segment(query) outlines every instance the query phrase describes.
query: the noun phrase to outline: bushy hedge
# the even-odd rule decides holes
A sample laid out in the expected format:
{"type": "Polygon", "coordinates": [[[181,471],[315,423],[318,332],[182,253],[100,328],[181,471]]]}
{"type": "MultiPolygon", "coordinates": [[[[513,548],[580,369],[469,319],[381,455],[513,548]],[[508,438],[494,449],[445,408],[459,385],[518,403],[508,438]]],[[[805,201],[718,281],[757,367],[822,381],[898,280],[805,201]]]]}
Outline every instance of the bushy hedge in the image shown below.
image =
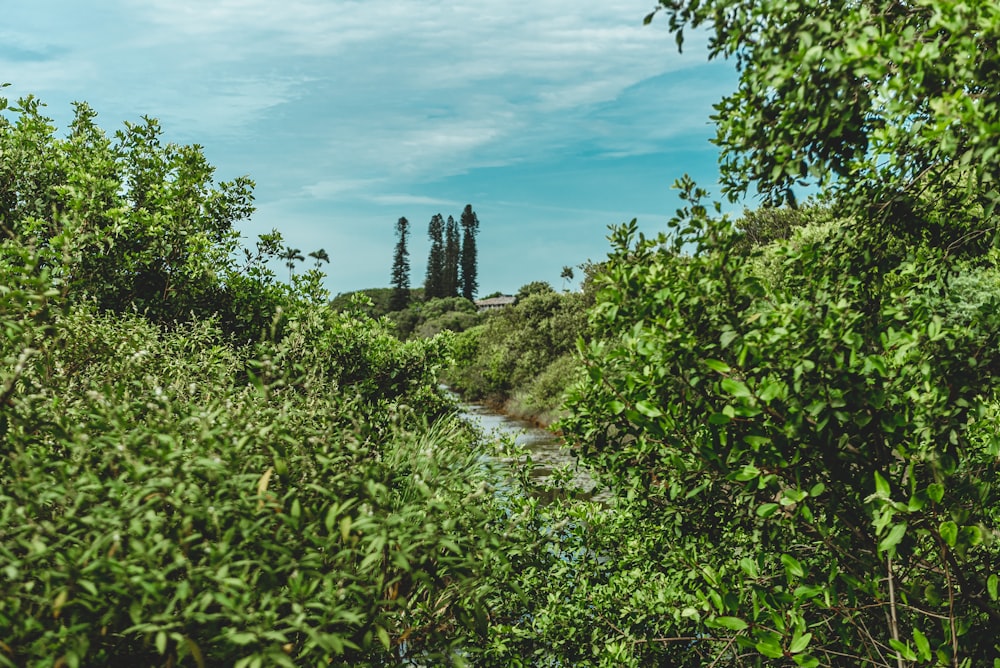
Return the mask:
{"type": "Polygon", "coordinates": [[[485,603],[505,564],[500,545],[509,526],[492,467],[436,383],[449,346],[446,337],[402,343],[388,321],[330,308],[316,269],[279,284],[266,263],[283,253],[279,234],[263,235],[242,266],[233,261],[233,221],[249,209],[248,183],[214,189],[198,148],[160,144],[156,122],[127,127],[112,146],[83,106],[68,138],[59,140],[34,101],[26,99],[0,129],[3,181],[0,251],[0,626],[0,666],[268,665],[377,665],[411,661],[427,664],[461,663],[487,624],[485,603]]]}

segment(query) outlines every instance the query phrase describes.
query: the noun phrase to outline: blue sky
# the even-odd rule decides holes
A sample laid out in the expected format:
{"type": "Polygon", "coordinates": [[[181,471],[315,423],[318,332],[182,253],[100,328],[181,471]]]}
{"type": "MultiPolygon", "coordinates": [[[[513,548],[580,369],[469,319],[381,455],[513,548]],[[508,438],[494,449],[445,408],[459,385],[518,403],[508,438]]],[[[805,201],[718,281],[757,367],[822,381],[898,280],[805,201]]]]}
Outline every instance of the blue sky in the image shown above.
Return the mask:
{"type": "Polygon", "coordinates": [[[605,257],[607,226],[637,217],[644,231],[658,232],[678,204],[670,185],[685,172],[712,189],[717,179],[717,151],[710,143],[712,105],[735,86],[735,73],[729,63],[708,63],[702,37],[689,35],[681,55],[663,21],[641,25],[655,0],[189,0],[7,0],[0,32],[0,81],[13,84],[2,93],[10,99],[29,93],[40,97],[60,128],[70,119],[72,100],[88,101],[108,133],[146,114],[160,119],[167,141],[201,144],[221,180],[248,173],[256,182],[257,213],[240,229],[249,240],[275,227],[304,253],[324,247],[329,252],[328,287],[333,293],[388,285],[396,219],[407,216],[413,231],[410,247],[413,286],[422,285],[428,247],[425,228],[433,213],[456,216],[471,202],[481,222],[479,241],[480,293],[511,292],[531,280],[545,280],[560,288],[561,267],[605,257]]]}

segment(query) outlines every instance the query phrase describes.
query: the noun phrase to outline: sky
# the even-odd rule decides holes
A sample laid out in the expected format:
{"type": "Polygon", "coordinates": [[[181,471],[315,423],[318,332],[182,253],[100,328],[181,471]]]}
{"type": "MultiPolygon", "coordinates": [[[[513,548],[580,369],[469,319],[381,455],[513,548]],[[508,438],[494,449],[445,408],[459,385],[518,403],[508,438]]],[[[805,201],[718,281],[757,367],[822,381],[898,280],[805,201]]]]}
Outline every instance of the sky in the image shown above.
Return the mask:
{"type": "Polygon", "coordinates": [[[636,218],[647,235],[660,231],[679,204],[671,184],[686,173],[716,193],[718,151],[713,145],[712,106],[735,87],[736,75],[730,62],[708,62],[704,35],[688,35],[681,54],[663,19],[642,25],[656,0],[90,0],[0,0],[0,81],[12,84],[0,93],[11,100],[35,94],[61,129],[70,122],[73,101],[88,101],[107,133],[147,115],[160,120],[166,141],[202,146],[220,181],[248,174],[256,183],[256,213],[239,228],[251,246],[257,235],[278,228],[287,244],[308,253],[323,247],[328,253],[327,286],[333,294],[389,284],[396,222],[403,215],[410,221],[411,285],[422,286],[428,249],[427,224],[435,213],[457,218],[469,203],[481,221],[478,242],[479,294],[510,293],[536,279],[560,288],[562,268],[606,257],[608,227],[636,218]]]}

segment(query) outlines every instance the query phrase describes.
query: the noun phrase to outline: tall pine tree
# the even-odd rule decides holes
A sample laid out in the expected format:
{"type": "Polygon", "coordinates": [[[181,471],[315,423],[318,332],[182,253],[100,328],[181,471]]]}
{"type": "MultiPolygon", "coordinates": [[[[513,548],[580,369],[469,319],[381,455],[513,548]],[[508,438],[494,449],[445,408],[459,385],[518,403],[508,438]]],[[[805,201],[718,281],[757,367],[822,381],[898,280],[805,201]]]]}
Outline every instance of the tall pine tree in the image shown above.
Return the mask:
{"type": "Polygon", "coordinates": [[[410,295],[410,266],[408,257],[407,240],[409,229],[409,223],[405,217],[400,217],[396,225],[397,243],[395,249],[392,270],[391,283],[393,291],[390,297],[389,307],[391,311],[402,311],[408,306],[410,295]]]}
{"type": "Polygon", "coordinates": [[[460,251],[460,239],[458,225],[453,216],[448,216],[445,231],[445,246],[443,280],[443,289],[446,296],[450,297],[459,295],[459,273],[460,251]]]}
{"type": "Polygon", "coordinates": [[[447,296],[444,290],[444,274],[445,264],[444,231],[445,223],[441,214],[436,214],[431,219],[428,229],[428,234],[431,244],[428,259],[425,283],[425,300],[447,296]]]}
{"type": "Polygon", "coordinates": [[[465,208],[461,216],[460,224],[463,231],[463,237],[460,255],[460,268],[461,274],[460,279],[462,296],[472,301],[478,289],[478,279],[476,237],[479,227],[478,218],[469,203],[465,208]]]}

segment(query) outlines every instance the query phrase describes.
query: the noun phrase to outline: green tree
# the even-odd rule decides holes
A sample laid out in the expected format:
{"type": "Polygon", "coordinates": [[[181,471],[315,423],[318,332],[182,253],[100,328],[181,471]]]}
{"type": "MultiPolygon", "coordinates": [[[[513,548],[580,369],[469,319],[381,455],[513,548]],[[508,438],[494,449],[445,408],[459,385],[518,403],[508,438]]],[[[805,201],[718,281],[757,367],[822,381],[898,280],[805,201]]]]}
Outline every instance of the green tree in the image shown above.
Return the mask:
{"type": "Polygon", "coordinates": [[[574,277],[574,271],[572,267],[567,265],[568,266],[563,266],[562,271],[560,277],[564,282],[564,290],[566,290],[567,284],[573,281],[574,277]]]}
{"type": "Polygon", "coordinates": [[[242,188],[213,185],[199,149],[163,144],[155,122],[126,127],[118,144],[106,138],[82,104],[68,138],[59,139],[32,99],[0,115],[0,597],[0,665],[132,666],[451,665],[484,633],[489,573],[502,565],[515,530],[495,488],[508,488],[437,384],[448,356],[448,336],[405,343],[394,338],[389,319],[365,316],[372,303],[360,296],[344,311],[336,311],[321,286],[323,250],[308,254],[317,264],[281,283],[266,266],[285,257],[294,266],[306,258],[275,231],[261,236],[240,267],[230,224],[243,211],[242,188]]]}
{"type": "Polygon", "coordinates": [[[409,231],[409,223],[405,217],[400,217],[396,225],[397,242],[395,248],[391,276],[392,294],[390,298],[389,309],[393,311],[400,311],[406,308],[409,302],[410,294],[410,273],[409,254],[407,246],[407,238],[409,231]]]}
{"type": "Polygon", "coordinates": [[[447,296],[444,290],[445,267],[444,220],[440,214],[435,214],[431,219],[428,229],[428,236],[431,243],[428,258],[424,290],[426,299],[438,298],[447,296]]]}
{"type": "Polygon", "coordinates": [[[460,263],[461,274],[460,279],[462,296],[469,300],[473,300],[478,289],[478,272],[476,238],[479,228],[479,221],[470,204],[465,207],[461,216],[460,223],[463,232],[460,263]]]}
{"type": "Polygon", "coordinates": [[[459,289],[460,239],[458,226],[453,216],[449,215],[445,229],[445,252],[443,282],[444,296],[450,297],[459,296],[459,289]]]}
{"type": "Polygon", "coordinates": [[[716,106],[717,139],[722,151],[722,183],[733,197],[755,188],[771,201],[794,200],[793,187],[813,182],[839,199],[846,214],[860,214],[865,226],[889,227],[898,235],[953,247],[952,251],[980,253],[991,244],[995,230],[994,210],[1000,197],[1000,165],[995,138],[1000,124],[998,18],[994,3],[983,0],[901,3],[896,0],[755,2],[661,0],[660,7],[681,44],[685,28],[710,31],[709,56],[734,60],[739,74],[739,87],[716,106]]]}
{"type": "MultiPolygon", "coordinates": [[[[162,141],[160,124],[153,118],[128,124],[111,138],[97,125],[95,111],[84,103],[75,105],[75,114],[66,137],[61,139],[36,98],[28,97],[13,105],[0,98],[0,109],[15,113],[15,121],[0,114],[0,230],[4,237],[42,250],[42,261],[59,274],[68,294],[80,302],[93,300],[101,309],[117,312],[138,310],[154,321],[167,325],[220,314],[224,325],[238,331],[250,325],[254,308],[244,308],[249,290],[258,295],[269,290],[273,274],[260,269],[268,259],[276,259],[282,249],[269,241],[258,247],[258,256],[243,269],[253,266],[252,275],[236,267],[234,259],[240,245],[236,224],[248,218],[253,210],[253,182],[246,177],[215,183],[213,167],[207,162],[199,145],[184,146],[162,141]]],[[[260,333],[239,332],[253,338],[260,333]]],[[[261,321],[271,322],[270,313],[261,321]]]]}
{"type": "Polygon", "coordinates": [[[606,620],[615,633],[599,645],[624,664],[743,666],[975,666],[996,664],[1000,648],[990,630],[1000,621],[995,526],[1000,509],[996,466],[1000,321],[997,257],[990,247],[996,232],[1000,12],[988,2],[743,2],[664,0],[661,4],[672,29],[709,28],[711,57],[733,57],[740,73],[739,88],[716,108],[724,187],[731,196],[759,189],[770,202],[793,201],[795,186],[817,184],[836,219],[808,220],[787,239],[780,218],[764,216],[765,246],[750,242],[688,178],[680,182],[685,205],[665,234],[646,240],[632,222],[612,234],[613,253],[593,278],[599,289],[591,315],[595,338],[585,350],[589,381],[577,386],[563,427],[587,463],[617,492],[616,528],[631,531],[617,545],[598,535],[586,543],[611,549],[610,570],[594,564],[584,587],[577,567],[573,586],[587,588],[586,599],[574,604],[569,588],[549,594],[589,622],[606,620]]]}

